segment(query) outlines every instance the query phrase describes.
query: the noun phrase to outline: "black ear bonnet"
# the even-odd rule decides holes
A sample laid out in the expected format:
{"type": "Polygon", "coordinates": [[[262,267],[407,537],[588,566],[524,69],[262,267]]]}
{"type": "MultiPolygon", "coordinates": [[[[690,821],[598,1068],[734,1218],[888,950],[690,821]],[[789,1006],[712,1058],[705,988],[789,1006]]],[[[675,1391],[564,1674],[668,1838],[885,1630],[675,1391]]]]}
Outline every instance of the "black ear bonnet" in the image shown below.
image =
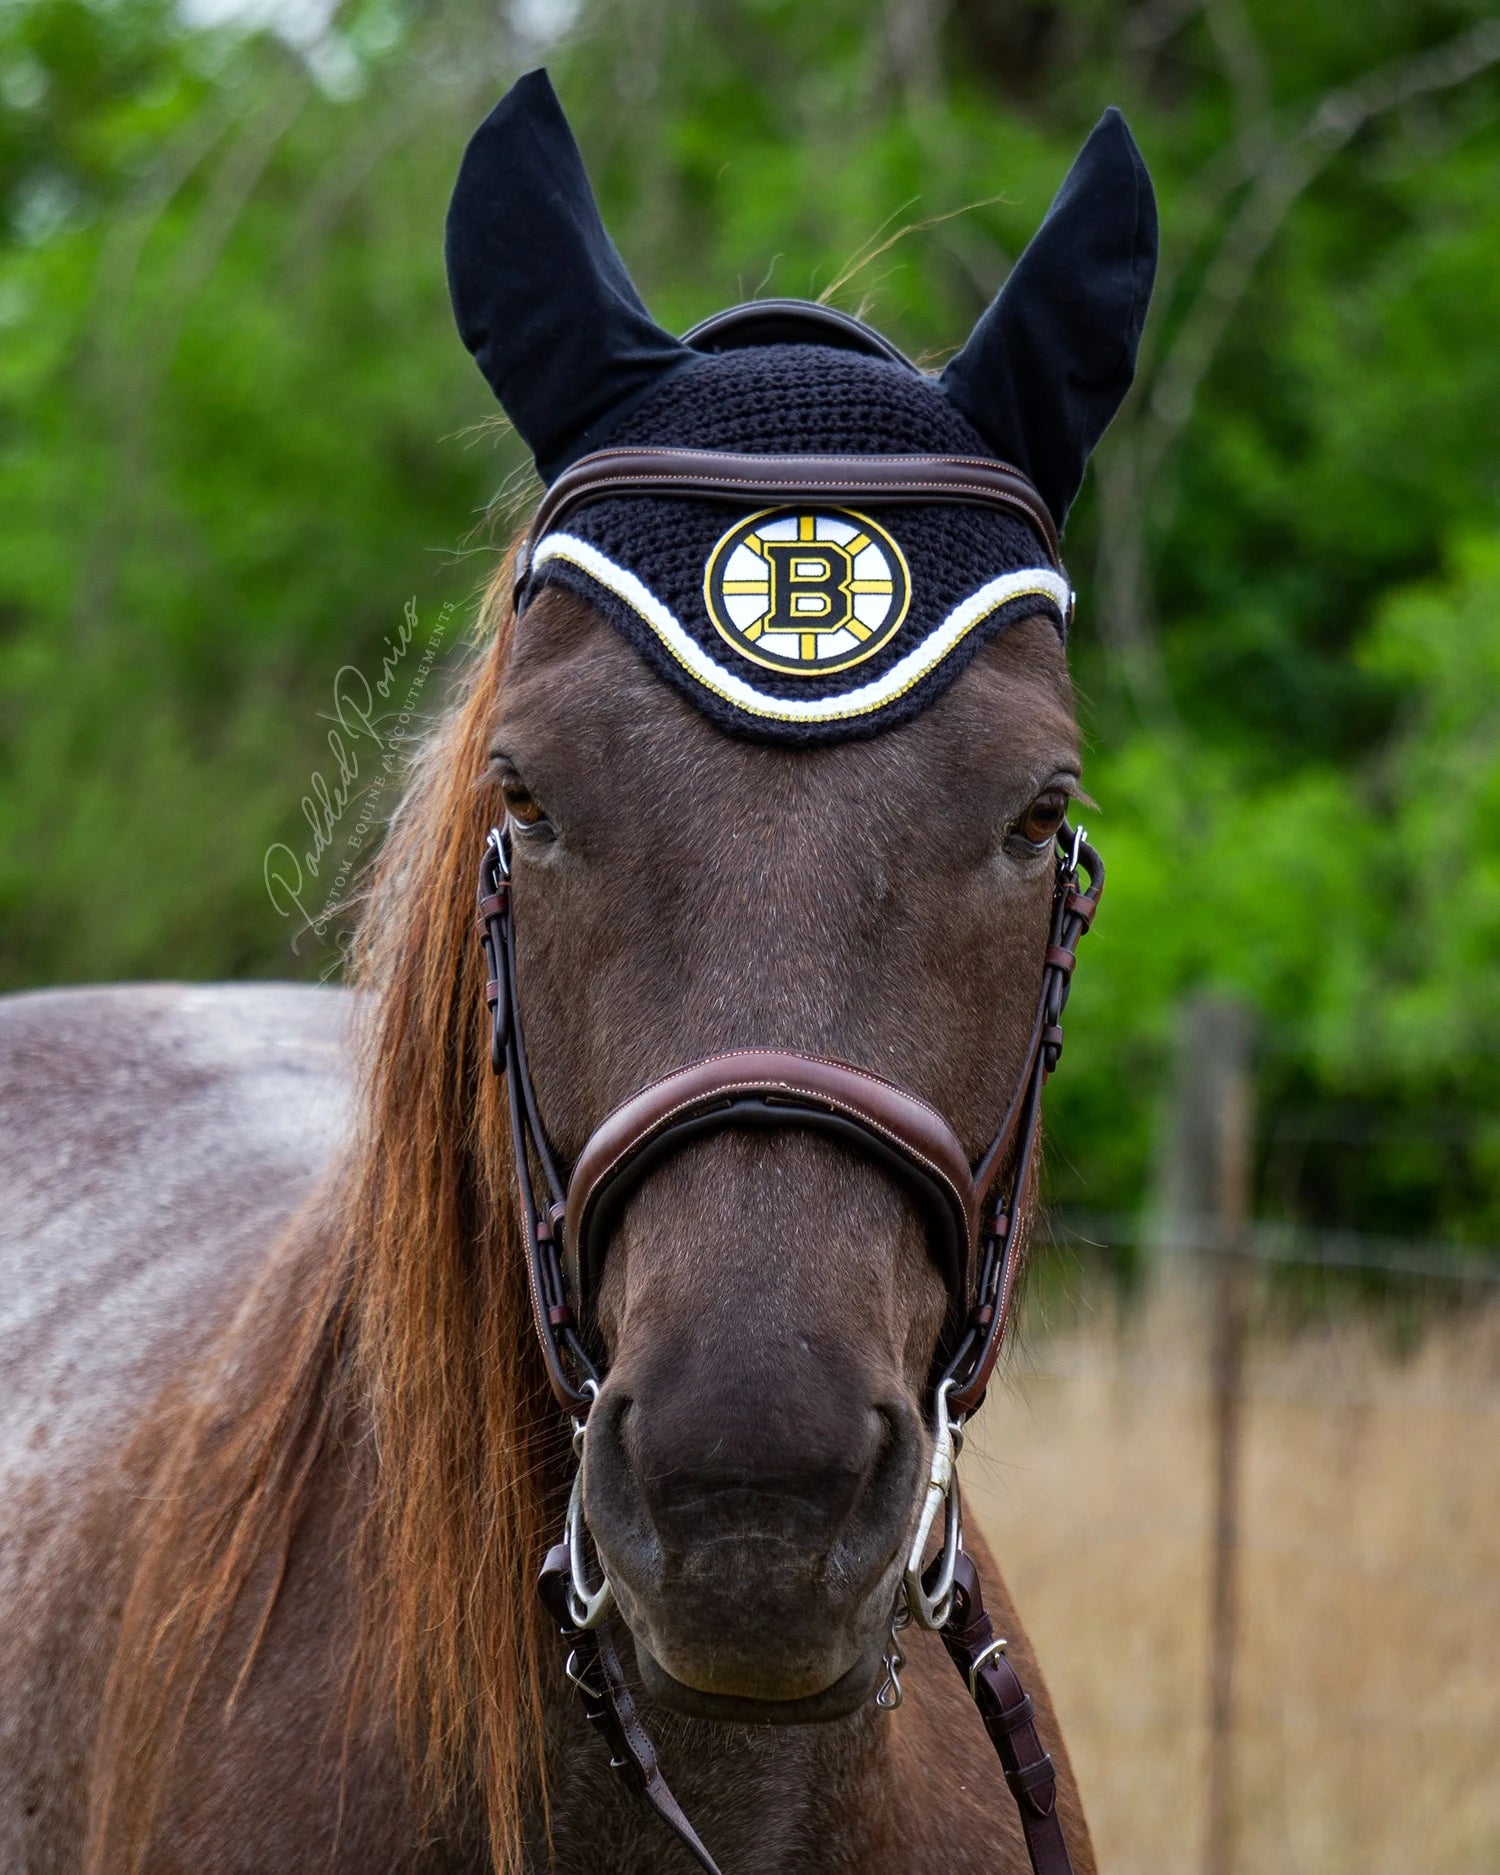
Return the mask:
{"type": "MultiPolygon", "coordinates": [[[[1145,166],[1117,111],[1100,119],[1042,225],[966,344],[937,379],[923,374],[877,332],[831,307],[764,300],[717,315],[678,340],[651,321],[601,223],[578,151],[545,72],[520,79],[477,132],[465,156],[447,220],[448,277],[461,336],[549,482],[600,448],[686,448],[759,456],[945,456],[1010,464],[1033,483],[1060,530],[1092,449],[1129,388],[1155,268],[1156,210],[1145,166]]],[[[824,741],[871,734],[911,717],[948,686],[982,645],[1016,618],[1045,613],[1066,633],[1071,594],[1039,529],[1017,514],[933,498],[860,509],[802,500],[769,507],[637,493],[602,494],[571,510],[533,546],[522,606],[547,584],[563,585],[596,605],[660,672],[728,731],[782,741],[824,741]]]]}

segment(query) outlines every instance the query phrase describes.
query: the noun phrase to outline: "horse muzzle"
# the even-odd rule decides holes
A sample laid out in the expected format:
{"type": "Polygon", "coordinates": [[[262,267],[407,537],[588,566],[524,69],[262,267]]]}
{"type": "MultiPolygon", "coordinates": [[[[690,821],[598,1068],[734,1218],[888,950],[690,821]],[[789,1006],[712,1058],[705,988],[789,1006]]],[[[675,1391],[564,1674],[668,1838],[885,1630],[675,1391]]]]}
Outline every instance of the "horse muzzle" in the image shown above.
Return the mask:
{"type": "Polygon", "coordinates": [[[590,1416],[582,1492],[588,1528],[617,1605],[633,1634],[644,1683],[665,1704],[706,1717],[772,1722],[804,1722],[843,1715],[870,1697],[877,1681],[926,1459],[922,1428],[909,1402],[894,1396],[855,1409],[846,1403],[861,1396],[834,1360],[800,1375],[792,1409],[788,1392],[706,1420],[704,1365],[687,1358],[612,1374],[590,1416]]]}

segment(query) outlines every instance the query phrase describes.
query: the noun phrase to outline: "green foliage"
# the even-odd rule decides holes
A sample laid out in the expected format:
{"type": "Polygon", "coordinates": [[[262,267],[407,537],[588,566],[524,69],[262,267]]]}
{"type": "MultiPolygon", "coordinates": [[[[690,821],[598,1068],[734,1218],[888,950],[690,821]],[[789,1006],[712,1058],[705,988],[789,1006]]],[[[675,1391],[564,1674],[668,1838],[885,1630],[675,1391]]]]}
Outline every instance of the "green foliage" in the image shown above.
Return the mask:
{"type": "MultiPolygon", "coordinates": [[[[1095,1208],[1133,1207],[1143,1194],[1174,1012],[1184,992],[1210,983],[1248,994],[1266,1017],[1264,1209],[1302,1220],[1495,1240],[1500,1229],[1500,862],[1495,681],[1500,677],[1500,270],[1500,35],[1464,0],[1341,8],[1226,0],[1197,9],[1066,0],[1024,10],[985,0],[901,4],[516,0],[501,20],[460,0],[417,10],[386,0],[281,14],[282,30],[191,26],[157,0],[8,0],[0,24],[0,970],[10,986],[122,975],[282,974],[325,970],[337,956],[273,908],[262,874],[273,841],[306,852],[340,666],[375,674],[415,599],[415,661],[433,628],[466,611],[492,560],[483,509],[524,467],[452,333],[440,263],[441,217],[462,141],[511,76],[546,57],[579,127],[619,244],[658,315],[677,327],[750,293],[832,294],[929,359],[955,344],[1001,280],[1102,103],[1126,107],[1160,186],[1166,262],[1139,393],[1106,442],[1067,543],[1083,601],[1075,649],[1111,887],[1080,981],[1052,1130],[1056,1192],[1095,1208]]],[[[336,842],[382,799],[384,769],[368,749],[336,842]]],[[[308,892],[320,904],[339,878],[327,853],[308,892]]]]}

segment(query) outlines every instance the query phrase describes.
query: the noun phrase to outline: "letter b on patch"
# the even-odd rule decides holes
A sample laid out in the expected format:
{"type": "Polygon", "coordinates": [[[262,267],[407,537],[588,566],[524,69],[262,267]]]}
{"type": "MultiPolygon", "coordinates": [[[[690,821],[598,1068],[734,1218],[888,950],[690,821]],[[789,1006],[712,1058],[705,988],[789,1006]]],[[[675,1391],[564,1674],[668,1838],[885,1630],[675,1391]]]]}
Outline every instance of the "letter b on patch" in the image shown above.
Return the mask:
{"type": "Polygon", "coordinates": [[[898,631],[910,601],[909,571],[893,537],[866,517],[847,511],[810,512],[784,509],[759,514],[737,524],[714,546],[705,571],[705,605],[718,632],[739,654],[764,667],[810,676],[840,671],[872,655],[898,631]]]}

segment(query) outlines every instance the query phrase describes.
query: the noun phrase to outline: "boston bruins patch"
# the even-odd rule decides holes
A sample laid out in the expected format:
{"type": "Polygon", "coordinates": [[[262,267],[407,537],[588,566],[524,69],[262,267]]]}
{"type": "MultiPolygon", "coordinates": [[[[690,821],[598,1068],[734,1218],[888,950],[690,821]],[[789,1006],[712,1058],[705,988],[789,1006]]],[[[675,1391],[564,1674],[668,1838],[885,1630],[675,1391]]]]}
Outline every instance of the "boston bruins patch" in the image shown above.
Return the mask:
{"type": "Polygon", "coordinates": [[[891,535],[867,517],[844,510],[816,511],[777,508],[743,520],[721,537],[707,560],[704,583],[705,609],[718,632],[741,656],[764,667],[792,675],[819,676],[844,670],[873,655],[898,632],[910,604],[910,577],[905,558],[891,535]]]}

